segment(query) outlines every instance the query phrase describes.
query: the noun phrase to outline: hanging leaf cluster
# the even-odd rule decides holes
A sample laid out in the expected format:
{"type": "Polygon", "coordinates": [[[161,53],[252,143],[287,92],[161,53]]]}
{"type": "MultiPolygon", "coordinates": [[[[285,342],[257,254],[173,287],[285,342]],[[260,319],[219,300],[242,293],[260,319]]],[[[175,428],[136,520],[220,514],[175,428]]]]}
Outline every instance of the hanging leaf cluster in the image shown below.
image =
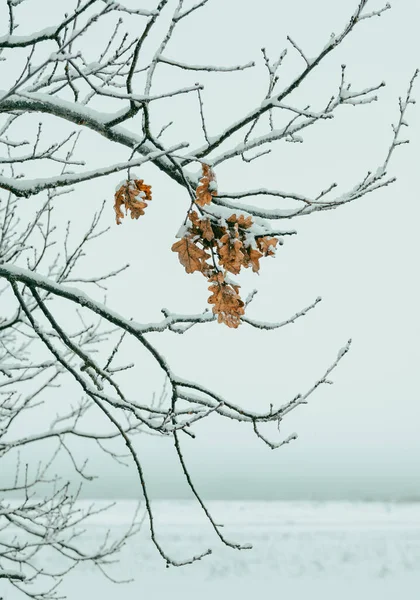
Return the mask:
{"type": "MultiPolygon", "coordinates": [[[[178,241],[172,245],[172,251],[177,252],[179,260],[188,273],[200,272],[208,281],[211,294],[208,300],[219,323],[223,323],[232,328],[238,328],[245,311],[245,304],[239,294],[240,286],[230,279],[230,274],[238,275],[242,268],[251,268],[253,272],[259,273],[261,257],[274,256],[279,239],[268,235],[255,224],[252,217],[234,213],[227,218],[216,216],[209,210],[213,199],[217,194],[217,186],[215,174],[210,165],[202,164],[202,175],[197,186],[191,207],[178,241]]],[[[130,211],[132,219],[137,219],[144,214],[148,202],[152,199],[151,186],[144,183],[143,179],[128,179],[116,190],[114,207],[116,215],[116,221],[119,225],[124,216],[130,211]]]]}
{"type": "Polygon", "coordinates": [[[117,190],[115,194],[115,198],[114,207],[116,215],[116,223],[121,225],[121,220],[125,217],[122,209],[124,206],[126,215],[130,210],[132,219],[136,219],[145,214],[144,211],[148,206],[147,202],[152,199],[151,189],[151,185],[146,185],[142,179],[130,179],[123,183],[117,190]]]}
{"type": "Polygon", "coordinates": [[[218,218],[202,209],[211,203],[212,197],[217,194],[215,175],[209,165],[203,165],[203,175],[199,182],[196,192],[195,204],[202,214],[200,216],[193,208],[189,211],[187,220],[180,239],[172,245],[172,251],[177,252],[180,261],[187,273],[200,272],[208,279],[211,295],[207,301],[213,305],[213,313],[218,315],[218,323],[224,323],[230,327],[237,328],[244,314],[245,306],[239,294],[240,286],[230,281],[228,274],[238,275],[242,267],[247,268],[251,267],[254,272],[258,272],[260,268],[259,260],[266,256],[273,256],[278,242],[278,238],[265,235],[256,235],[253,229],[253,220],[251,216],[233,214],[227,219],[218,218]]]}

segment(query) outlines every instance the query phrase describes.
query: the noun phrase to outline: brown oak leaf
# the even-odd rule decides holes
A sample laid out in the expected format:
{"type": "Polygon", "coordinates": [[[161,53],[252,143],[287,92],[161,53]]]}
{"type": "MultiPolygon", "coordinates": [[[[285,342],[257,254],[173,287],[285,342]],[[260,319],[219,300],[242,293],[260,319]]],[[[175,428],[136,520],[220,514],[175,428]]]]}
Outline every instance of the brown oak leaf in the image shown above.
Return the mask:
{"type": "Polygon", "coordinates": [[[216,178],[215,173],[209,165],[202,163],[202,176],[197,187],[196,192],[196,203],[202,207],[211,203],[213,196],[217,195],[216,178]]]}
{"type": "Polygon", "coordinates": [[[242,214],[240,214],[238,219],[236,214],[232,214],[227,220],[228,223],[237,223],[239,227],[243,228],[244,229],[248,229],[252,227],[253,221],[251,216],[246,217],[242,214]]]}
{"type": "Polygon", "coordinates": [[[200,221],[199,217],[196,211],[192,210],[188,213],[188,217],[192,224],[198,228],[200,221]]]}
{"type": "Polygon", "coordinates": [[[140,215],[144,215],[144,210],[149,205],[146,203],[152,199],[151,186],[143,183],[145,182],[142,179],[138,180],[128,180],[116,191],[115,196],[114,208],[116,215],[116,223],[121,225],[121,219],[125,218],[122,209],[124,205],[126,214],[130,211],[132,219],[138,219],[140,215]]]}
{"type": "Polygon", "coordinates": [[[209,267],[205,262],[210,256],[207,252],[199,247],[188,237],[184,237],[172,245],[172,251],[177,252],[180,263],[184,266],[187,273],[191,273],[198,271],[206,273],[209,267]]]}
{"type": "Polygon", "coordinates": [[[263,237],[257,238],[257,244],[259,248],[264,256],[274,256],[276,247],[279,239],[272,237],[265,236],[263,237]]]}
{"type": "Polygon", "coordinates": [[[208,304],[214,304],[212,311],[217,314],[219,323],[224,323],[231,328],[237,328],[240,324],[242,315],[244,315],[244,304],[239,295],[239,286],[228,284],[223,280],[223,275],[219,273],[208,280],[212,282],[209,288],[212,293],[208,300],[208,304]]]}
{"type": "Polygon", "coordinates": [[[202,237],[209,242],[213,240],[215,236],[209,219],[204,219],[199,221],[199,227],[202,233],[202,237]]]}
{"type": "Polygon", "coordinates": [[[263,254],[258,250],[249,246],[246,250],[243,265],[246,268],[252,266],[252,271],[258,273],[260,268],[259,260],[263,257],[263,254]]]}
{"type": "Polygon", "coordinates": [[[211,223],[209,218],[200,219],[196,211],[191,210],[188,215],[189,219],[193,226],[193,227],[188,230],[194,235],[199,235],[203,239],[209,242],[215,237],[211,223]]]}
{"type": "Polygon", "coordinates": [[[229,232],[223,235],[220,239],[220,245],[218,249],[219,263],[224,269],[234,274],[239,274],[244,259],[243,244],[238,235],[238,231],[236,230],[233,237],[229,232]]]}

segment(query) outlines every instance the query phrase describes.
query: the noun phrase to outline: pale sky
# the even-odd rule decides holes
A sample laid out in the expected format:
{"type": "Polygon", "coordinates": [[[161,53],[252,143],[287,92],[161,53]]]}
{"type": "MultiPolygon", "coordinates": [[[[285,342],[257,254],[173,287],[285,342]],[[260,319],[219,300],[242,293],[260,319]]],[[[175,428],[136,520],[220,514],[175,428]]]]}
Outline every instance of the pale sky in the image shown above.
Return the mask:
{"type": "MultiPolygon", "coordinates": [[[[420,111],[414,104],[408,114],[410,144],[398,149],[389,172],[398,176],[397,183],[337,210],[281,222],[280,226],[298,230],[298,235],[287,239],[275,258],[262,261],[260,276],[246,273],[240,277],[244,296],[255,287],[259,291],[249,310],[249,317],[283,321],[321,295],[324,301],[306,317],[278,331],[262,332],[243,325],[237,331],[213,324],[194,328],[182,336],[171,334],[149,336],[166,357],[175,373],[209,386],[232,402],[257,410],[284,403],[310,387],[320,377],[349,338],[353,339],[352,349],[333,374],[334,385],[320,388],[305,405],[283,420],[281,434],[285,437],[296,430],[299,439],[274,452],[254,437],[251,428],[213,418],[197,427],[197,439],[184,441],[184,452],[200,490],[208,498],[357,497],[420,497],[420,400],[419,379],[420,289],[418,273],[420,207],[417,176],[420,151],[420,111]]],[[[348,65],[348,75],[356,89],[386,81],[377,104],[341,108],[332,122],[318,124],[303,134],[304,144],[277,144],[271,156],[245,166],[238,160],[217,170],[219,189],[237,191],[246,186],[286,189],[314,195],[336,180],[343,190],[380,165],[392,139],[391,123],[398,119],[398,95],[404,95],[413,72],[420,63],[418,35],[420,4],[414,0],[398,0],[381,18],[363,22],[293,98],[302,105],[311,103],[315,109],[338,88],[341,63],[348,65]]],[[[198,73],[186,77],[163,66],[159,86],[205,81],[204,100],[209,116],[210,134],[219,132],[230,120],[248,112],[265,93],[266,77],[259,50],[264,45],[273,58],[287,45],[287,33],[311,56],[326,44],[332,31],[338,32],[357,5],[356,0],[296,0],[292,3],[266,0],[253,3],[240,0],[213,0],[188,23],[197,25],[174,38],[166,54],[174,59],[202,63],[230,64],[258,60],[255,70],[203,77],[198,73]]],[[[81,188],[71,196],[62,196],[57,212],[59,220],[73,219],[75,232],[82,231],[83,220],[108,197],[108,219],[111,229],[97,253],[86,258],[86,266],[115,265],[130,261],[132,269],[110,285],[108,306],[138,321],[159,320],[162,306],[177,312],[199,312],[207,306],[208,293],[203,277],[186,274],[170,249],[189,204],[187,194],[153,167],[145,166],[140,176],[153,186],[153,201],[140,221],[126,220],[119,228],[114,223],[112,200],[119,174],[81,188]]],[[[154,495],[176,498],[188,494],[169,441],[144,437],[138,442],[154,495]]],[[[138,496],[140,492],[137,480],[125,469],[97,464],[93,456],[92,469],[101,472],[101,482],[92,485],[90,495],[138,496]]],[[[194,146],[200,132],[195,104],[185,96],[176,100],[175,125],[168,132],[167,143],[192,138],[194,146]]],[[[126,153],[87,133],[84,154],[100,165],[127,158],[126,153]]],[[[139,352],[139,376],[131,381],[134,389],[147,398],[158,386],[154,370],[139,352]]],[[[289,47],[290,58],[280,73],[285,81],[301,67],[301,58],[289,47]]],[[[53,23],[39,10],[30,25],[40,27],[53,23]]],[[[172,119],[169,101],[157,118],[163,124],[172,119]]],[[[384,5],[372,0],[372,10],[384,5]]]]}

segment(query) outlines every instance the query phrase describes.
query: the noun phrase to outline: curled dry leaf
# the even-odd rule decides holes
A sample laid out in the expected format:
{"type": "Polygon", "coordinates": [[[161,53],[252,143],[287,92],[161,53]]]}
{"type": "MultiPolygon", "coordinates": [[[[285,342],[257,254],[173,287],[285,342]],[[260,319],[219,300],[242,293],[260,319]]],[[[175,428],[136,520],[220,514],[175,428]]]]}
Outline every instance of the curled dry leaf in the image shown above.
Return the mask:
{"type": "Polygon", "coordinates": [[[200,220],[200,222],[199,227],[202,233],[202,237],[209,242],[213,240],[215,236],[214,237],[214,232],[209,219],[202,219],[204,220],[200,220]]]}
{"type": "Polygon", "coordinates": [[[146,203],[152,199],[151,186],[143,183],[145,182],[141,179],[139,180],[128,180],[116,191],[114,207],[116,215],[116,220],[117,224],[121,224],[121,219],[125,217],[121,207],[125,207],[125,211],[126,215],[131,210],[131,219],[138,219],[140,215],[144,215],[144,210],[149,205],[146,203]]]}
{"type": "Polygon", "coordinates": [[[258,273],[260,268],[259,259],[264,256],[260,251],[252,247],[248,247],[246,250],[243,262],[243,265],[245,268],[252,267],[252,271],[258,273]]]}
{"type": "Polygon", "coordinates": [[[240,214],[238,219],[236,214],[232,214],[227,220],[228,223],[232,223],[233,224],[237,223],[238,227],[242,228],[243,229],[249,229],[253,226],[253,221],[251,216],[245,217],[244,215],[240,214]]]}
{"type": "Polygon", "coordinates": [[[244,263],[245,255],[243,251],[243,243],[239,238],[239,234],[237,228],[235,230],[224,234],[220,239],[220,244],[218,249],[219,263],[224,269],[234,274],[239,274],[241,267],[244,263]]]}
{"type": "Polygon", "coordinates": [[[276,247],[278,243],[278,239],[273,237],[264,236],[257,238],[257,244],[262,253],[263,256],[274,256],[276,247]]]}
{"type": "Polygon", "coordinates": [[[197,235],[206,241],[211,242],[215,237],[213,229],[209,218],[200,219],[196,211],[192,210],[189,214],[189,219],[192,224],[190,231],[192,235],[197,235]]]}
{"type": "Polygon", "coordinates": [[[195,242],[191,238],[183,237],[182,239],[172,245],[171,250],[178,253],[179,260],[184,267],[187,273],[192,273],[196,271],[203,272],[209,268],[205,261],[211,256],[205,251],[197,246],[195,242]]]}
{"type": "Polygon", "coordinates": [[[239,286],[228,284],[224,281],[223,274],[220,272],[210,278],[211,284],[208,289],[212,293],[208,300],[208,304],[213,304],[213,313],[218,315],[218,323],[224,323],[231,328],[237,328],[240,324],[241,318],[244,314],[244,304],[239,295],[239,286]]]}
{"type": "Polygon", "coordinates": [[[196,192],[196,203],[202,207],[211,203],[212,197],[217,195],[217,185],[215,173],[209,165],[202,163],[202,176],[197,187],[196,192]]]}

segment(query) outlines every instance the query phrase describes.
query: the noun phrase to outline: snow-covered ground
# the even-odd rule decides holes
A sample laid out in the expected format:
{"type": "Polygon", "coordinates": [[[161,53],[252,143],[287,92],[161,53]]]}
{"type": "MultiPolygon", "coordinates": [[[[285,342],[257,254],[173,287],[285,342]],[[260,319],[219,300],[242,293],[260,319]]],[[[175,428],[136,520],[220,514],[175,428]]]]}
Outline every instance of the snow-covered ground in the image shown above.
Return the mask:
{"type": "MultiPolygon", "coordinates": [[[[132,577],[134,581],[123,585],[114,585],[86,566],[69,576],[62,589],[70,599],[131,600],[147,599],[196,600],[252,599],[325,600],[416,600],[420,599],[420,504],[273,502],[210,502],[209,507],[216,521],[224,524],[224,535],[234,541],[253,543],[253,550],[238,551],[223,547],[193,502],[161,501],[154,503],[159,541],[174,558],[182,559],[211,547],[214,553],[198,563],[180,568],[166,568],[153,546],[147,540],[147,524],[139,536],[131,540],[121,556],[121,564],[111,572],[124,578],[132,577]]],[[[97,516],[90,528],[90,535],[95,538],[109,527],[115,532],[127,525],[135,504],[120,500],[107,516],[97,516]]]]}

